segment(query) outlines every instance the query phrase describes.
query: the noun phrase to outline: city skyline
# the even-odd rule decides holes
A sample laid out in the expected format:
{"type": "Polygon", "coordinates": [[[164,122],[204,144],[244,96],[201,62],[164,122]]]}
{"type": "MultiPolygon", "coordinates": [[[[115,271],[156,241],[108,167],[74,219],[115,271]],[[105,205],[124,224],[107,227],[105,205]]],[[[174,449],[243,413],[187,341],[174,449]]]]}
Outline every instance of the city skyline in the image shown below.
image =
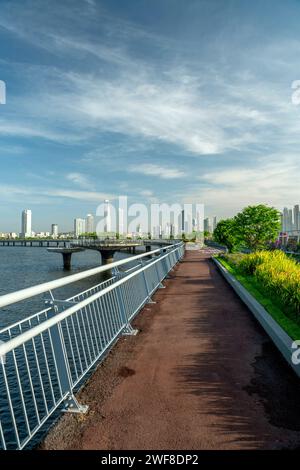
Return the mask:
{"type": "MultiPolygon", "coordinates": [[[[203,204],[187,204],[183,205],[184,209],[179,205],[154,204],[149,207],[145,205],[139,205],[127,206],[127,198],[119,198],[119,207],[115,206],[112,201],[106,200],[97,208],[96,215],[89,213],[84,217],[75,217],[73,220],[73,228],[70,230],[59,230],[58,224],[52,222],[50,230],[42,231],[37,228],[32,221],[32,209],[23,209],[21,213],[21,227],[20,231],[14,231],[10,230],[6,231],[0,230],[0,238],[6,235],[10,238],[14,238],[19,236],[24,238],[33,237],[43,237],[47,236],[56,237],[61,234],[73,233],[77,237],[82,234],[87,233],[118,233],[121,235],[147,235],[150,233],[157,236],[166,235],[172,236],[190,233],[194,231],[203,231],[203,220],[205,229],[205,222],[209,220],[208,218],[204,219],[203,204]]],[[[215,215],[212,219],[212,227],[215,228],[217,223],[217,219],[215,215]]]]}
{"type": "MultiPolygon", "coordinates": [[[[0,233],[19,235],[28,234],[25,236],[30,236],[29,233],[54,235],[74,232],[87,233],[96,232],[96,216],[90,213],[83,217],[75,217],[69,223],[70,229],[58,230],[58,224],[54,223],[49,223],[50,231],[35,228],[33,231],[32,224],[32,209],[23,209],[21,212],[21,230],[2,230],[0,226],[0,233]],[[79,223],[79,229],[76,229],[76,223],[79,223]]],[[[300,204],[294,204],[284,208],[280,211],[281,217],[281,228],[282,232],[300,232],[300,204]]],[[[184,221],[184,211],[182,209],[180,219],[177,225],[169,222],[171,221],[165,221],[164,226],[159,225],[151,227],[151,231],[154,232],[163,229],[164,233],[171,231],[184,232],[187,226],[188,221],[184,221]]],[[[203,230],[212,233],[216,227],[218,221],[223,220],[215,215],[208,216],[205,214],[203,218],[203,230]]],[[[106,221],[104,225],[104,232],[113,232],[111,224],[109,203],[113,206],[114,201],[104,200],[104,217],[106,221]]],[[[117,214],[117,228],[120,233],[126,233],[124,230],[124,211],[120,208],[115,208],[117,214]]],[[[190,222],[191,227],[195,227],[199,225],[199,221],[194,218],[190,222]]],[[[138,233],[138,228],[135,233],[138,233]]]]}
{"type": "Polygon", "coordinates": [[[0,35],[1,79],[6,85],[6,104],[0,104],[1,209],[2,230],[19,230],[19,224],[13,215],[27,206],[34,210],[36,222],[43,228],[48,227],[48,219],[56,221],[63,231],[71,228],[65,224],[65,213],[74,217],[91,212],[104,199],[113,200],[122,194],[127,194],[131,202],[177,202],[201,201],[219,219],[229,217],[249,204],[265,203],[281,210],[292,200],[297,200],[299,173],[298,156],[300,121],[300,108],[293,96],[297,92],[298,68],[296,60],[300,38],[297,18],[300,11],[300,4],[294,0],[290,9],[277,0],[272,1],[272,19],[268,1],[252,5],[245,2],[236,3],[233,17],[231,2],[210,1],[188,2],[173,1],[145,3],[132,0],[130,9],[117,1],[52,1],[51,6],[40,1],[26,0],[26,14],[22,1],[1,2],[0,35]]]}

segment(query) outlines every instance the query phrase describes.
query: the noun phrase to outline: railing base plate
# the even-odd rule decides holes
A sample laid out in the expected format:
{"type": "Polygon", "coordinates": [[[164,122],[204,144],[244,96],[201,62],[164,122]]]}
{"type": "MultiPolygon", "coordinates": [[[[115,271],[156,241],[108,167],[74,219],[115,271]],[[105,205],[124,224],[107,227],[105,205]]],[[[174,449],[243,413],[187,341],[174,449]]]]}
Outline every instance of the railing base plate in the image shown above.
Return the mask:
{"type": "Polygon", "coordinates": [[[122,332],[122,335],[125,336],[133,336],[137,335],[138,331],[137,329],[133,329],[131,325],[129,324],[127,325],[126,325],[122,332]]]}
{"type": "Polygon", "coordinates": [[[89,407],[86,405],[81,405],[77,400],[74,395],[69,395],[71,396],[67,397],[64,403],[65,405],[64,409],[62,411],[65,413],[78,413],[83,414],[87,413],[89,407]]]}

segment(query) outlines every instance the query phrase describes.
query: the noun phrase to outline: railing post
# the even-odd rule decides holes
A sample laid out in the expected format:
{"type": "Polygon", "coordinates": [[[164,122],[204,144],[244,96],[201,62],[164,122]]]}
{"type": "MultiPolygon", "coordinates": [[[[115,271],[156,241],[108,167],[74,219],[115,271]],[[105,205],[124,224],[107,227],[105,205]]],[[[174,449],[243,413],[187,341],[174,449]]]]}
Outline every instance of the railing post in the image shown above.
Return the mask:
{"type": "MultiPolygon", "coordinates": [[[[119,286],[116,290],[118,305],[120,309],[122,319],[124,324],[124,328],[122,330],[122,335],[127,336],[134,336],[138,333],[138,329],[133,329],[127,318],[125,306],[124,299],[121,292],[121,286],[119,286]]],[[[117,278],[119,280],[122,276],[118,268],[114,268],[113,273],[117,278]]]]}
{"type": "MultiPolygon", "coordinates": [[[[162,261],[165,273],[165,277],[166,279],[170,278],[169,273],[170,271],[168,269],[166,259],[165,257],[162,261]]],[[[163,256],[166,252],[166,250],[162,249],[160,251],[161,256],[163,256]]]]}
{"type": "MultiPolygon", "coordinates": [[[[61,325],[60,323],[51,327],[49,331],[53,350],[54,357],[61,395],[65,397],[64,402],[64,407],[63,412],[87,413],[88,406],[79,404],[73,393],[71,374],[68,361],[67,353],[65,347],[61,325]]],[[[52,292],[50,290],[50,300],[46,300],[46,304],[52,307],[48,314],[49,319],[59,313],[59,308],[54,299],[52,292]]]]}
{"type": "MultiPolygon", "coordinates": [[[[145,270],[143,270],[142,273],[145,287],[147,300],[147,303],[151,304],[155,304],[156,302],[151,299],[150,294],[150,289],[149,289],[147,280],[145,270]]],[[[140,262],[141,267],[145,266],[145,263],[143,259],[141,259],[140,262]]]]}

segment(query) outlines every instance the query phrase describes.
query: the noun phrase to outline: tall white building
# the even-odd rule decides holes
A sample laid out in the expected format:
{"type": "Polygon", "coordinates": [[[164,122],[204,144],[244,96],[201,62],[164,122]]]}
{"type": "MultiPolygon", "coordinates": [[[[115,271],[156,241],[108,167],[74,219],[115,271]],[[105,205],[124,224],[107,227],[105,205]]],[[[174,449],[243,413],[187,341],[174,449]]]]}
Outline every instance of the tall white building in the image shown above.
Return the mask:
{"type": "Polygon", "coordinates": [[[294,211],[293,209],[294,215],[294,228],[297,232],[298,231],[300,230],[300,217],[299,206],[298,204],[294,206],[294,211]]]}
{"type": "Polygon", "coordinates": [[[104,201],[105,205],[104,211],[105,219],[105,232],[111,232],[112,230],[111,219],[110,202],[109,200],[106,200],[104,201]]]}
{"type": "Polygon", "coordinates": [[[182,234],[185,230],[185,214],[183,209],[181,212],[181,217],[180,222],[181,230],[182,234]]]}
{"type": "Polygon", "coordinates": [[[75,218],[74,221],[74,233],[76,237],[77,237],[83,233],[85,232],[85,220],[81,218],[75,218]]]}
{"type": "Polygon", "coordinates": [[[282,218],[281,216],[282,224],[282,231],[285,232],[300,232],[300,216],[299,205],[295,205],[293,209],[290,209],[286,207],[283,209],[282,218]]]}
{"type": "Polygon", "coordinates": [[[119,208],[118,211],[118,231],[121,236],[124,235],[124,210],[123,208],[119,208]]]}
{"type": "Polygon", "coordinates": [[[89,233],[95,232],[94,231],[94,218],[92,214],[87,214],[86,219],[86,224],[85,231],[89,233]]]}
{"type": "Polygon", "coordinates": [[[217,218],[215,215],[213,218],[213,225],[212,229],[213,227],[213,232],[216,228],[217,224],[217,218]]]}
{"type": "Polygon", "coordinates": [[[212,232],[212,228],[211,223],[209,218],[205,218],[204,221],[204,231],[207,232],[211,233],[212,232]]]}
{"type": "Polygon", "coordinates": [[[51,227],[51,235],[53,238],[57,238],[58,236],[58,225],[56,224],[52,224],[51,227]]]}
{"type": "Polygon", "coordinates": [[[32,235],[32,211],[28,209],[24,209],[22,213],[21,236],[25,237],[24,238],[33,236],[32,235]]]}

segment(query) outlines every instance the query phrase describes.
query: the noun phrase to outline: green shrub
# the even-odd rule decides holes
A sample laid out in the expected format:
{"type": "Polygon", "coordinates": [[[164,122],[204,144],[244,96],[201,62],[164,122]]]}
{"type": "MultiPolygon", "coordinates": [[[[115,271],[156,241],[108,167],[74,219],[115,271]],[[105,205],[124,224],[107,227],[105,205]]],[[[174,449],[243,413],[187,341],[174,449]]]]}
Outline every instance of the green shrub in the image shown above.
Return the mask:
{"type": "Polygon", "coordinates": [[[271,298],[275,296],[283,306],[298,315],[300,312],[300,266],[295,260],[289,257],[279,250],[272,251],[261,251],[246,255],[239,258],[235,255],[224,255],[228,258],[225,258],[229,264],[236,267],[243,274],[254,276],[256,280],[266,294],[271,298]]]}
{"type": "Polygon", "coordinates": [[[246,255],[242,253],[227,253],[221,255],[223,259],[225,259],[230,265],[235,267],[239,267],[240,264],[245,257],[246,255]]]}

